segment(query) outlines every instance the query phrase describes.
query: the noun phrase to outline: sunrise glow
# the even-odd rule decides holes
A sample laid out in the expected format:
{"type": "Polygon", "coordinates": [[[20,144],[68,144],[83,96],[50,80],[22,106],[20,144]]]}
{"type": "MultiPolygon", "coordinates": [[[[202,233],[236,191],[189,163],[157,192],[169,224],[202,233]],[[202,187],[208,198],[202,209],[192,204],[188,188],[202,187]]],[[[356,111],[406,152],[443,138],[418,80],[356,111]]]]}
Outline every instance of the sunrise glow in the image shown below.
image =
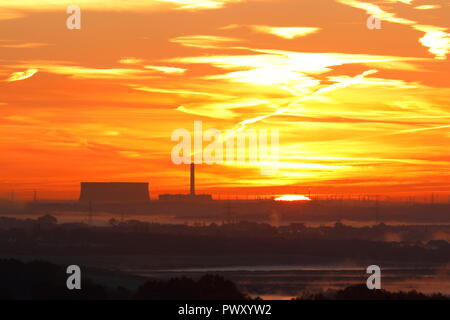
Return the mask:
{"type": "Polygon", "coordinates": [[[308,201],[312,200],[307,196],[301,195],[280,195],[282,196],[278,196],[273,200],[278,201],[308,201]]]}
{"type": "Polygon", "coordinates": [[[198,187],[204,192],[215,194],[288,194],[294,188],[307,186],[317,194],[382,193],[393,197],[437,193],[446,201],[450,195],[449,175],[450,101],[448,4],[438,0],[423,6],[415,1],[320,0],[311,2],[292,0],[275,1],[219,0],[78,1],[82,14],[81,30],[68,30],[65,23],[68,0],[42,1],[0,1],[0,26],[3,33],[0,40],[0,138],[2,177],[0,184],[0,197],[8,197],[13,189],[17,198],[32,198],[35,189],[43,198],[77,199],[79,181],[150,181],[150,195],[185,191],[186,166],[172,163],[170,153],[175,144],[170,133],[180,128],[192,132],[194,121],[201,120],[205,130],[279,130],[279,157],[254,163],[198,164],[197,169],[198,187]],[[371,13],[382,19],[382,29],[368,30],[365,22],[371,13]],[[334,12],[326,19],[318,19],[325,11],[334,12]],[[261,175],[261,166],[275,169],[261,175]]]}

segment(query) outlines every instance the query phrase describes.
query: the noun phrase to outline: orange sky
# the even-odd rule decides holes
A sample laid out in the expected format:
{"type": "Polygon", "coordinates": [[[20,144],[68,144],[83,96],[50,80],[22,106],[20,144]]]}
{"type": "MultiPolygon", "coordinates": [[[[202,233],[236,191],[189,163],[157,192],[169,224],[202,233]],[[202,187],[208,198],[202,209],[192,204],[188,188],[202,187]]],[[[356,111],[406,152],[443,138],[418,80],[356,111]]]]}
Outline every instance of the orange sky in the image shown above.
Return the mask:
{"type": "Polygon", "coordinates": [[[433,192],[450,196],[450,34],[450,6],[448,1],[393,0],[377,1],[341,0],[138,0],[20,1],[0,0],[0,198],[14,190],[17,198],[30,198],[37,189],[41,198],[77,198],[80,181],[149,181],[151,194],[188,191],[187,166],[173,164],[169,154],[176,143],[170,140],[171,134],[177,128],[193,129],[194,120],[202,120],[204,128],[231,129],[242,121],[267,116],[246,127],[254,129],[278,129],[280,133],[279,170],[263,176],[256,165],[200,165],[197,171],[198,188],[205,192],[229,194],[305,193],[309,188],[313,193],[429,195],[433,192]],[[72,4],[80,5],[82,15],[81,30],[68,30],[66,7],[72,4]],[[365,22],[371,13],[382,19],[382,30],[369,30],[365,22]]]}

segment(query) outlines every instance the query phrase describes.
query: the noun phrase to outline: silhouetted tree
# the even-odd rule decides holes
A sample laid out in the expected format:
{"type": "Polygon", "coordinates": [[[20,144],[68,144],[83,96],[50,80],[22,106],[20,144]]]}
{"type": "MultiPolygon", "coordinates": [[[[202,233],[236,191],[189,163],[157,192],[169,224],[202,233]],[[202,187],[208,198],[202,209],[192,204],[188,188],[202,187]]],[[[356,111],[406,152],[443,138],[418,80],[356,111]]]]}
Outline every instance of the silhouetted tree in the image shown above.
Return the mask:
{"type": "Polygon", "coordinates": [[[184,277],[174,278],[167,281],[147,281],[143,286],[139,287],[134,297],[136,299],[176,300],[181,299],[186,300],[216,300],[221,299],[240,300],[248,298],[238,290],[233,282],[229,281],[218,275],[205,275],[197,281],[184,277]]]}

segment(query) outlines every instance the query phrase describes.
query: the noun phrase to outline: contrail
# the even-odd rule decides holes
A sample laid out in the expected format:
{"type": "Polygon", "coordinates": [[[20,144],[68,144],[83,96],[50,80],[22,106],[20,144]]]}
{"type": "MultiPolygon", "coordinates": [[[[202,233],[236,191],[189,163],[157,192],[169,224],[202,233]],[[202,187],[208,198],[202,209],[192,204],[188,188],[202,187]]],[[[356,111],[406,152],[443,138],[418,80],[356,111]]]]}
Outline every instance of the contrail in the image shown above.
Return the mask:
{"type": "MultiPolygon", "coordinates": [[[[378,70],[372,69],[364,72],[344,81],[337,83],[332,84],[326,87],[320,88],[308,95],[302,97],[291,102],[285,107],[280,108],[275,111],[271,113],[241,121],[235,125],[232,129],[228,130],[223,134],[220,135],[218,139],[220,143],[227,141],[230,137],[243,130],[249,125],[274,116],[280,115],[288,111],[293,105],[310,99],[318,95],[319,95],[343,88],[348,87],[354,84],[358,84],[365,76],[378,72],[378,70]]],[[[296,94],[290,88],[284,87],[282,88],[289,91],[294,95],[296,94]]],[[[195,151],[191,152],[191,156],[195,156],[195,151]]]]}
{"type": "MultiPolygon", "coordinates": [[[[287,107],[277,109],[277,110],[272,113],[249,119],[240,122],[231,130],[231,134],[234,134],[239,131],[245,129],[248,124],[252,124],[267,118],[275,116],[282,114],[286,112],[290,109],[292,105],[305,101],[314,97],[315,96],[346,87],[348,87],[354,84],[358,84],[365,76],[378,72],[378,70],[372,69],[364,72],[344,81],[337,83],[318,89],[310,94],[302,97],[293,101],[287,105],[287,107]]],[[[285,87],[287,90],[294,94],[292,90],[285,87]]]]}

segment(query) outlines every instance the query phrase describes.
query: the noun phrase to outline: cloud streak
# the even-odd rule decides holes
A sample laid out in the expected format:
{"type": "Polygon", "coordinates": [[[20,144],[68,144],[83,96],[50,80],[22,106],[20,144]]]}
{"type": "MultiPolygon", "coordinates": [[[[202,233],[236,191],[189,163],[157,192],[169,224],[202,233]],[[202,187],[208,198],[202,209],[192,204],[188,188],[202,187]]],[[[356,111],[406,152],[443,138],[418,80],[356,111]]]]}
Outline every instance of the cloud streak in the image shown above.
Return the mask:
{"type": "MultiPolygon", "coordinates": [[[[425,47],[429,48],[429,52],[434,55],[436,59],[446,59],[447,54],[450,52],[450,33],[446,32],[449,29],[441,27],[428,25],[423,25],[413,20],[403,18],[399,17],[393,13],[383,10],[380,6],[373,4],[356,0],[335,0],[338,2],[359,9],[365,10],[367,14],[375,16],[381,20],[404,25],[409,25],[414,29],[425,33],[425,35],[418,40],[425,47]]],[[[402,2],[410,5],[412,1],[404,1],[402,2]]],[[[431,7],[427,6],[420,9],[431,9],[431,7]]]]}
{"type": "Polygon", "coordinates": [[[21,72],[15,72],[10,75],[11,76],[4,81],[11,82],[12,82],[24,80],[29,78],[36,74],[38,71],[38,69],[30,68],[25,71],[21,72]]]}
{"type": "MultiPolygon", "coordinates": [[[[119,0],[111,0],[107,1],[101,0],[77,0],[75,4],[85,10],[104,11],[119,11],[142,12],[148,12],[166,10],[179,10],[192,11],[218,9],[222,8],[228,4],[237,3],[245,0],[145,0],[129,0],[125,1],[119,0]]],[[[75,1],[69,0],[55,0],[51,1],[41,0],[22,0],[18,1],[0,0],[0,9],[5,12],[2,16],[6,19],[14,19],[23,16],[23,13],[30,12],[55,11],[64,11],[69,5],[73,5],[75,1]]]]}
{"type": "Polygon", "coordinates": [[[190,36],[182,36],[171,39],[170,41],[188,47],[192,47],[205,49],[209,49],[222,48],[222,45],[229,43],[242,41],[238,39],[226,37],[206,35],[192,35],[190,36]]]}
{"type": "MultiPolygon", "coordinates": [[[[261,25],[243,25],[242,27],[247,27],[256,32],[260,33],[269,34],[285,39],[291,40],[299,37],[303,37],[309,35],[319,32],[322,28],[312,27],[281,27],[261,25]]],[[[225,30],[234,29],[242,26],[238,25],[229,25],[221,28],[221,29],[225,30]]]]}

